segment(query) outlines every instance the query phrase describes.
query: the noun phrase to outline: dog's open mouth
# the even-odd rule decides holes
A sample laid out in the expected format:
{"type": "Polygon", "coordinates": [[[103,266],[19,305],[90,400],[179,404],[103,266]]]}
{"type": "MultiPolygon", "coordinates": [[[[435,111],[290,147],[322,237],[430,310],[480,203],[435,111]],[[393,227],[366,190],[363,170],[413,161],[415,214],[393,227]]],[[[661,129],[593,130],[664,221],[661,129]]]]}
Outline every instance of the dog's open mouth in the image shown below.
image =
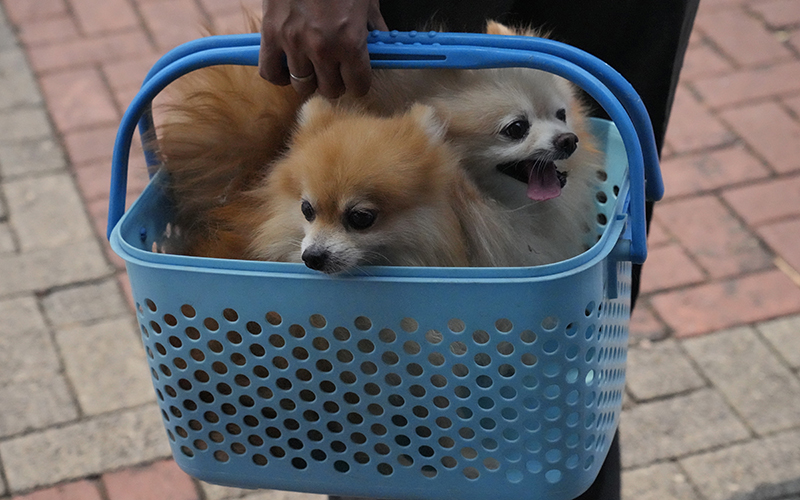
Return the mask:
{"type": "Polygon", "coordinates": [[[559,171],[555,163],[551,161],[529,159],[520,161],[503,164],[497,166],[498,171],[528,185],[527,195],[531,200],[542,201],[558,197],[561,193],[561,189],[566,185],[567,177],[566,173],[559,171]]]}

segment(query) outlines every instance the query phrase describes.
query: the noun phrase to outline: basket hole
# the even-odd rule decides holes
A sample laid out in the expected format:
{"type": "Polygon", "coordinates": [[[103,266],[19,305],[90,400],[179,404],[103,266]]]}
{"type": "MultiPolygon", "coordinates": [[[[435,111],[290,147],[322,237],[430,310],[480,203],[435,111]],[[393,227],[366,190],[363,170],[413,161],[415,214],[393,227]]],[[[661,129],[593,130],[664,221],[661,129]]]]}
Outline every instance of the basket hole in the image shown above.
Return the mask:
{"type": "Polygon", "coordinates": [[[463,342],[457,341],[451,343],[449,347],[451,352],[455,355],[458,356],[464,355],[467,351],[467,346],[463,342]]]}
{"type": "Polygon", "coordinates": [[[479,345],[483,345],[489,342],[490,338],[489,334],[483,330],[476,330],[472,335],[473,341],[479,345]]]}
{"type": "Polygon", "coordinates": [[[155,312],[157,311],[157,308],[155,303],[150,299],[145,299],[145,304],[150,311],[155,312]]]}
{"type": "Polygon", "coordinates": [[[450,456],[446,456],[441,459],[441,462],[444,467],[448,469],[452,469],[456,467],[457,467],[457,461],[454,457],[450,456]]]}
{"type": "Polygon", "coordinates": [[[333,365],[328,360],[324,359],[319,359],[315,364],[316,367],[318,371],[325,373],[332,371],[333,367],[333,365]]]}
{"type": "Polygon", "coordinates": [[[261,466],[266,466],[268,462],[267,458],[263,455],[259,454],[255,454],[253,457],[253,461],[256,465],[261,466]]]}
{"type": "Polygon", "coordinates": [[[234,331],[230,331],[226,334],[226,338],[233,344],[237,345],[241,343],[243,339],[241,335],[238,332],[234,331]]]}
{"type": "Polygon", "coordinates": [[[343,363],[349,363],[353,361],[354,357],[353,353],[350,351],[346,349],[342,349],[337,352],[336,356],[339,361],[343,363]]]}
{"type": "Polygon", "coordinates": [[[365,353],[370,353],[374,351],[375,347],[371,341],[367,339],[362,339],[357,343],[357,347],[360,352],[365,353]]]}
{"type": "Polygon", "coordinates": [[[227,308],[223,310],[223,316],[227,321],[232,323],[238,321],[239,316],[238,314],[234,309],[230,308],[227,308]]]}
{"type": "Polygon", "coordinates": [[[225,374],[229,371],[228,370],[227,366],[223,363],[219,361],[215,361],[217,362],[212,363],[212,370],[215,372],[219,374],[225,374]]]}
{"type": "Polygon", "coordinates": [[[401,466],[408,467],[413,466],[414,462],[413,458],[409,455],[405,454],[402,454],[398,456],[398,462],[401,466]]]}
{"type": "Polygon", "coordinates": [[[231,451],[239,455],[243,454],[246,452],[246,448],[243,444],[238,442],[235,442],[231,444],[231,451]]]}
{"type": "Polygon", "coordinates": [[[455,445],[455,441],[451,438],[447,436],[441,436],[437,441],[439,445],[443,448],[448,449],[452,449],[455,445]]]}
{"type": "Polygon", "coordinates": [[[276,326],[280,325],[283,321],[281,315],[278,313],[273,311],[269,311],[265,316],[266,321],[271,325],[276,326]]]}
{"type": "Polygon", "coordinates": [[[390,476],[393,472],[393,470],[392,466],[387,463],[380,463],[377,467],[377,471],[381,474],[385,476],[390,476]]]}
{"type": "Polygon", "coordinates": [[[463,471],[463,475],[468,479],[473,480],[478,479],[480,475],[479,471],[476,468],[472,467],[466,467],[463,471]]]}
{"type": "Polygon", "coordinates": [[[474,356],[474,361],[476,365],[481,366],[487,366],[492,363],[491,362],[491,358],[488,354],[484,353],[479,353],[474,356]]]}
{"type": "Polygon", "coordinates": [[[354,326],[359,330],[363,331],[367,331],[372,328],[372,321],[368,317],[364,316],[360,316],[354,319],[354,326]]]}
{"type": "Polygon", "coordinates": [[[167,352],[166,349],[161,343],[157,342],[156,341],[155,346],[156,350],[163,356],[165,356],[167,352]]]}
{"type": "Polygon", "coordinates": [[[283,370],[287,369],[289,365],[288,361],[284,358],[279,356],[277,356],[272,360],[273,366],[281,370],[283,370]]]}
{"type": "Polygon", "coordinates": [[[351,335],[349,329],[342,327],[336,327],[333,332],[334,338],[342,342],[349,340],[351,335]]]}
{"type": "Polygon", "coordinates": [[[213,455],[216,460],[223,463],[229,461],[230,457],[227,453],[221,450],[216,450],[213,455]]]}
{"type": "Polygon", "coordinates": [[[418,322],[414,319],[409,317],[405,317],[400,322],[400,326],[405,332],[409,333],[413,333],[417,331],[419,327],[418,322]]]}
{"type": "Polygon", "coordinates": [[[497,346],[497,350],[499,354],[506,356],[510,355],[514,352],[514,348],[512,344],[506,341],[502,341],[504,342],[500,342],[497,346]]]}
{"type": "Polygon", "coordinates": [[[290,335],[295,338],[300,339],[305,337],[306,333],[305,329],[301,325],[297,324],[292,324],[288,329],[290,335]]]}
{"type": "Polygon", "coordinates": [[[443,341],[443,335],[440,331],[434,330],[428,330],[425,335],[426,341],[431,344],[436,345],[443,341]]]}
{"type": "Polygon", "coordinates": [[[495,323],[495,327],[499,333],[506,333],[510,332],[513,328],[513,323],[509,319],[505,318],[500,318],[495,323]]]}
{"type": "Polygon", "coordinates": [[[409,393],[413,396],[419,398],[423,398],[426,394],[426,390],[420,385],[416,384],[409,387],[409,393]]]}
{"type": "Polygon", "coordinates": [[[408,373],[412,376],[420,376],[423,374],[423,370],[422,366],[416,363],[410,363],[406,368],[408,373]]]}
{"type": "Polygon", "coordinates": [[[399,356],[392,351],[387,351],[382,354],[381,359],[384,363],[391,366],[397,364],[399,361],[399,356]]]}
{"type": "Polygon", "coordinates": [[[152,331],[157,334],[161,334],[162,332],[161,326],[156,322],[151,320],[150,325],[152,331]]]}
{"type": "Polygon", "coordinates": [[[373,375],[377,373],[378,369],[377,365],[374,363],[369,361],[365,361],[360,365],[360,369],[364,374],[369,375],[373,375]]]}
{"type": "Polygon", "coordinates": [[[208,331],[212,332],[216,332],[219,328],[219,323],[214,319],[209,317],[209,318],[204,319],[203,324],[208,331]]]}
{"type": "Polygon", "coordinates": [[[365,464],[369,463],[370,459],[368,455],[366,453],[362,452],[356,452],[354,455],[354,459],[357,463],[361,464],[365,464]]]}
{"type": "Polygon", "coordinates": [[[222,352],[223,351],[223,347],[222,343],[216,340],[210,340],[207,345],[209,349],[213,352],[218,354],[222,352]]]}
{"type": "Polygon", "coordinates": [[[196,370],[194,373],[194,377],[198,382],[205,383],[209,382],[210,378],[210,377],[208,373],[202,370],[196,370]]]}
{"type": "Polygon", "coordinates": [[[375,423],[377,424],[373,424],[370,428],[371,432],[377,436],[381,436],[386,435],[388,431],[386,427],[384,425],[375,423]]]}
{"type": "Polygon", "coordinates": [[[408,436],[401,434],[395,437],[395,441],[398,445],[402,447],[406,447],[410,445],[411,444],[411,440],[408,436]]]}
{"type": "Polygon", "coordinates": [[[278,458],[283,458],[286,454],[285,450],[282,448],[278,446],[274,446],[270,448],[270,454],[275,457],[278,458]]]}
{"type": "Polygon", "coordinates": [[[402,383],[402,379],[398,374],[394,373],[390,373],[385,376],[385,382],[389,385],[394,387],[398,386],[402,383]]]}
{"type": "Polygon", "coordinates": [[[387,343],[391,343],[395,341],[397,337],[395,332],[392,329],[385,328],[380,331],[378,336],[380,341],[387,343]]]}
{"type": "Polygon", "coordinates": [[[490,457],[483,460],[483,464],[486,469],[491,471],[498,470],[500,467],[500,462],[496,459],[490,457]]]}
{"type": "Polygon", "coordinates": [[[323,315],[319,314],[312,314],[309,318],[309,322],[312,327],[319,329],[325,328],[327,324],[327,320],[323,315]]]}
{"type": "Polygon", "coordinates": [[[594,301],[592,301],[587,304],[584,313],[586,317],[590,317],[593,313],[596,307],[596,305],[594,301]]]}
{"type": "Polygon", "coordinates": [[[189,447],[185,446],[181,446],[181,452],[186,456],[192,458],[190,457],[194,457],[194,453],[189,447]]]}
{"type": "Polygon", "coordinates": [[[312,342],[312,346],[316,349],[320,351],[326,351],[328,350],[330,346],[329,342],[325,338],[321,337],[316,337],[312,342]]]}
{"type": "Polygon", "coordinates": [[[452,373],[457,377],[461,378],[465,377],[469,374],[469,370],[467,366],[463,364],[459,363],[454,365],[452,369],[452,373]]]}
{"type": "Polygon", "coordinates": [[[457,318],[453,318],[448,321],[447,325],[451,332],[455,333],[459,333],[463,332],[466,328],[465,322],[462,320],[457,318]]]}
{"type": "Polygon", "coordinates": [[[596,198],[599,203],[604,204],[608,201],[608,197],[606,193],[602,191],[598,191],[596,194],[596,198]]]}
{"type": "Polygon", "coordinates": [[[162,363],[159,367],[162,373],[168,377],[169,377],[173,374],[172,373],[169,367],[163,364],[162,363]]]}
{"type": "Polygon", "coordinates": [[[194,308],[190,305],[189,304],[185,304],[180,307],[181,314],[185,317],[190,319],[195,317],[196,316],[196,312],[194,308]]]}
{"type": "Polygon", "coordinates": [[[357,379],[356,375],[353,372],[349,371],[343,371],[340,375],[340,380],[344,383],[350,385],[356,383],[357,379]]]}
{"type": "Polygon", "coordinates": [[[163,317],[165,324],[166,324],[171,327],[175,327],[177,324],[177,319],[171,314],[165,314],[163,317]]]}
{"type": "Polygon", "coordinates": [[[403,349],[405,353],[410,355],[414,355],[418,354],[421,350],[420,344],[414,341],[408,341],[403,344],[403,349]]]}
{"type": "MultiPolygon", "coordinates": [[[[329,413],[333,414],[337,413],[341,410],[340,409],[338,404],[332,401],[326,401],[323,405],[324,410],[329,413]]],[[[338,432],[341,432],[341,427],[340,429],[338,432]]],[[[331,429],[330,425],[329,424],[329,429],[331,429]]],[[[334,432],[336,431],[331,431],[334,432]]]]}
{"type": "Polygon", "coordinates": [[[347,451],[347,447],[345,443],[337,440],[338,441],[333,441],[330,446],[332,450],[336,453],[343,453],[347,451]]]}
{"type": "Polygon", "coordinates": [[[437,417],[435,421],[436,425],[442,429],[448,429],[452,426],[452,422],[448,417],[440,416],[441,417],[437,417]]]}
{"type": "Polygon", "coordinates": [[[246,329],[250,334],[255,335],[260,335],[262,332],[262,328],[257,322],[251,321],[246,324],[246,329]]]}
{"type": "Polygon", "coordinates": [[[201,335],[199,330],[197,328],[193,327],[190,326],[185,329],[185,332],[188,338],[192,340],[199,340],[201,335]]]}
{"type": "Polygon", "coordinates": [[[510,378],[514,376],[516,370],[512,365],[508,364],[503,364],[498,367],[498,372],[501,377],[506,378],[510,378]]]}

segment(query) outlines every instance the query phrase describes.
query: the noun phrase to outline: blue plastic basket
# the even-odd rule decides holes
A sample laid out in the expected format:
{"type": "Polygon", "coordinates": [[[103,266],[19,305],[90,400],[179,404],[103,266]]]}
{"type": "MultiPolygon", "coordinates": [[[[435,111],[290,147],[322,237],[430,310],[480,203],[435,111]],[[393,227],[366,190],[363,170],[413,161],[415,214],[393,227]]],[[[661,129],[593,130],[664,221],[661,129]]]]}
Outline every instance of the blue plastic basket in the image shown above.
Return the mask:
{"type": "Polygon", "coordinates": [[[189,71],[212,64],[257,64],[258,35],[203,38],[178,48],[157,63],[120,124],[113,165],[109,226],[111,246],[126,262],[152,377],[175,460],[188,474],[213,483],[250,488],[268,488],[364,497],[474,500],[495,497],[570,500],[590,486],[605,458],[618,423],[623,391],[629,317],[631,262],[642,262],[646,256],[644,198],[659,199],[662,189],[650,123],[639,98],[612,68],[576,49],[547,40],[511,36],[413,33],[372,33],[369,45],[374,67],[440,67],[467,68],[517,66],[545,69],[583,86],[606,110],[613,121],[593,120],[592,126],[607,156],[606,179],[598,186],[596,244],[578,257],[550,265],[526,268],[430,268],[374,267],[362,274],[333,277],[311,271],[299,264],[222,260],[153,253],[171,219],[171,204],[157,182],[152,182],[124,216],[128,152],[137,122],[150,128],[149,103],[169,82],[189,71]]]}

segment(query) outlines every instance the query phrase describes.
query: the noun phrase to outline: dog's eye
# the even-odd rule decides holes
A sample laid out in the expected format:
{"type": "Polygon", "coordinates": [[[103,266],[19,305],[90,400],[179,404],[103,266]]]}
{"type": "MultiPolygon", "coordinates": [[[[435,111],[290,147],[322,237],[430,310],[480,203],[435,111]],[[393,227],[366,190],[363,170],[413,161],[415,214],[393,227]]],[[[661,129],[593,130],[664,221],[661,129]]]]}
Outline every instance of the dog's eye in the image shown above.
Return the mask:
{"type": "Polygon", "coordinates": [[[368,228],[374,224],[378,213],[374,210],[359,209],[355,209],[348,212],[346,216],[346,224],[356,230],[363,230],[368,228]]]}
{"type": "Polygon", "coordinates": [[[301,210],[305,218],[308,222],[312,222],[315,218],[316,214],[314,209],[309,201],[303,200],[301,206],[301,210]]]}
{"type": "Polygon", "coordinates": [[[555,116],[557,119],[565,123],[566,123],[566,111],[564,108],[560,108],[562,109],[557,110],[555,116]]]}
{"type": "Polygon", "coordinates": [[[520,140],[526,137],[530,128],[530,123],[524,119],[514,121],[501,130],[501,134],[513,140],[520,140]]]}

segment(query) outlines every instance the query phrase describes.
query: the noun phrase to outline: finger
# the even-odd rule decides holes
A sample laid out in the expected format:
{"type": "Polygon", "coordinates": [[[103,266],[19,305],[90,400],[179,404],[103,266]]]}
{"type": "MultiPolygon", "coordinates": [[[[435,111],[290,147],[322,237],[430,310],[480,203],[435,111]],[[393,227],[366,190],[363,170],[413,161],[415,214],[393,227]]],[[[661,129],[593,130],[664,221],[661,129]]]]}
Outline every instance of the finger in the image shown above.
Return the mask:
{"type": "Polygon", "coordinates": [[[316,72],[316,84],[317,92],[323,96],[332,99],[340,97],[346,91],[345,83],[342,77],[340,63],[334,57],[328,60],[316,62],[314,67],[316,72]]]}
{"type": "Polygon", "coordinates": [[[368,52],[365,49],[358,52],[356,56],[346,61],[343,61],[340,67],[341,76],[348,93],[352,93],[356,97],[360,97],[366,94],[369,90],[371,82],[372,74],[368,52]]]}
{"type": "Polygon", "coordinates": [[[290,82],[289,72],[285,66],[283,53],[279,46],[265,27],[262,27],[262,33],[259,54],[259,73],[261,77],[274,84],[279,85],[288,85],[290,82]]]}
{"type": "Polygon", "coordinates": [[[310,95],[317,89],[318,81],[318,76],[315,67],[308,59],[295,56],[291,57],[287,56],[288,73],[290,77],[290,83],[300,96],[304,97],[310,95]]]}

